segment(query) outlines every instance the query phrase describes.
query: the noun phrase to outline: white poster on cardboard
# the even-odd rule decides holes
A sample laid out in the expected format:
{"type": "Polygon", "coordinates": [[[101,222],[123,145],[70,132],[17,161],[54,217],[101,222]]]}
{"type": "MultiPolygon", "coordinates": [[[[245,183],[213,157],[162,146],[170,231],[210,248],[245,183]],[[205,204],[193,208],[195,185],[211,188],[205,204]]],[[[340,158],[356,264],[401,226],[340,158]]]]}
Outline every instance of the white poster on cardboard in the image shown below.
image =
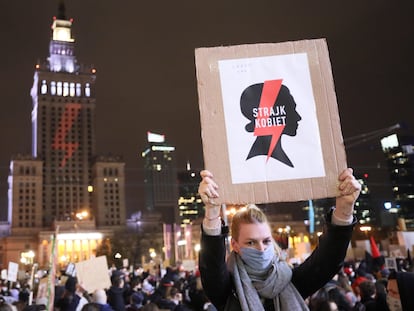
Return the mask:
{"type": "Polygon", "coordinates": [[[8,268],[7,279],[8,281],[15,282],[17,281],[18,267],[19,267],[18,263],[10,262],[8,264],[8,268]]]}
{"type": "Polygon", "coordinates": [[[232,183],[237,184],[244,183],[286,180],[320,177],[325,176],[325,171],[315,103],[310,75],[307,53],[282,55],[222,60],[218,61],[222,95],[232,183]]]}
{"type": "Polygon", "coordinates": [[[111,285],[110,277],[109,276],[107,260],[105,256],[99,256],[91,259],[75,263],[76,274],[78,281],[82,286],[88,293],[92,293],[98,289],[108,289],[111,285]]]}

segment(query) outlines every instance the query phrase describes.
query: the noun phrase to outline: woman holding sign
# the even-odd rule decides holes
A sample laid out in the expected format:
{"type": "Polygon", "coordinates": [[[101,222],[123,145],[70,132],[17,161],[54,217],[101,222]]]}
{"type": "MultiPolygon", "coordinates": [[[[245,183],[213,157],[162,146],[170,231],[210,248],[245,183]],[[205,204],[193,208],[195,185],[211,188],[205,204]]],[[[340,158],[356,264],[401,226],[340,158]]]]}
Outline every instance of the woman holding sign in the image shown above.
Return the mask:
{"type": "Polygon", "coordinates": [[[325,232],[320,238],[319,245],[307,259],[298,267],[291,269],[285,261],[280,258],[280,249],[272,238],[271,229],[264,213],[254,205],[249,205],[233,216],[231,228],[231,242],[232,250],[226,262],[226,250],[225,241],[228,231],[222,224],[220,217],[220,206],[214,203],[214,199],[219,197],[218,186],[214,181],[211,173],[205,170],[200,173],[202,178],[199,188],[199,192],[205,205],[205,217],[203,221],[199,267],[204,290],[211,301],[219,310],[241,310],[246,311],[277,310],[308,310],[305,299],[324,285],[338,272],[343,262],[350,241],[355,220],[353,216],[354,205],[362,187],[352,174],[352,169],[348,168],[341,173],[338,179],[339,183],[338,189],[340,194],[336,199],[336,206],[327,216],[325,232]]]}

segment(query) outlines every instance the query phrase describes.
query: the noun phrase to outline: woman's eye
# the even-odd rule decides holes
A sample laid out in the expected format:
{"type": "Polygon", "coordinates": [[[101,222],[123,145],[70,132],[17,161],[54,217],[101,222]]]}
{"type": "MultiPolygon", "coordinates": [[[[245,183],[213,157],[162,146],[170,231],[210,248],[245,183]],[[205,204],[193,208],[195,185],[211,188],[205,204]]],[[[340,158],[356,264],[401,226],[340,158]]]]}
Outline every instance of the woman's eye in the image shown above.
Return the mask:
{"type": "Polygon", "coordinates": [[[262,242],[266,245],[270,245],[272,242],[270,239],[269,240],[265,240],[262,242]]]}
{"type": "Polygon", "coordinates": [[[254,241],[248,241],[246,244],[249,246],[254,246],[255,245],[254,241]]]}

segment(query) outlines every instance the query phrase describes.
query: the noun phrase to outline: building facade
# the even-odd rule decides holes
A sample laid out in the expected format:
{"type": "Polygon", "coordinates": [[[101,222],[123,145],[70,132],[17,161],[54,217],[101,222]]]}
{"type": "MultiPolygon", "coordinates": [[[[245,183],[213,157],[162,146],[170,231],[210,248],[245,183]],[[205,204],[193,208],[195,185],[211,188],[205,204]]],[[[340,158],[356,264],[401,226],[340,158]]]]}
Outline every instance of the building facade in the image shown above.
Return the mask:
{"type": "Polygon", "coordinates": [[[202,201],[198,193],[198,188],[201,181],[200,173],[192,170],[190,165],[191,164],[187,163],[186,169],[178,172],[179,197],[178,201],[179,215],[179,223],[184,225],[188,225],[193,223],[193,221],[200,217],[204,214],[204,206],[202,201]]]}
{"type": "Polygon", "coordinates": [[[95,92],[96,70],[92,67],[79,64],[75,54],[75,41],[71,33],[72,20],[65,17],[65,7],[61,1],[58,16],[53,19],[52,27],[52,35],[49,46],[49,55],[46,62],[36,64],[31,92],[32,104],[32,155],[19,155],[12,158],[9,175],[8,206],[8,220],[11,228],[10,235],[1,240],[1,255],[3,268],[9,261],[24,262],[24,254],[34,254],[31,262],[36,261],[41,266],[47,265],[50,257],[51,236],[57,233],[58,253],[59,263],[64,264],[86,259],[94,255],[96,249],[104,238],[112,235],[113,230],[124,225],[126,216],[124,162],[118,157],[107,157],[97,156],[95,152],[95,115],[96,99],[95,92]]]}
{"type": "Polygon", "coordinates": [[[145,190],[145,198],[146,210],[154,212],[159,212],[162,216],[162,222],[170,224],[178,223],[178,192],[177,171],[175,155],[175,147],[171,146],[166,143],[164,135],[161,135],[148,132],[148,145],[142,153],[144,161],[144,170],[145,178],[144,182],[145,190]]]}
{"type": "Polygon", "coordinates": [[[392,187],[395,204],[395,208],[402,221],[400,230],[414,230],[414,137],[411,135],[396,133],[381,139],[381,145],[386,159],[392,187]]]}

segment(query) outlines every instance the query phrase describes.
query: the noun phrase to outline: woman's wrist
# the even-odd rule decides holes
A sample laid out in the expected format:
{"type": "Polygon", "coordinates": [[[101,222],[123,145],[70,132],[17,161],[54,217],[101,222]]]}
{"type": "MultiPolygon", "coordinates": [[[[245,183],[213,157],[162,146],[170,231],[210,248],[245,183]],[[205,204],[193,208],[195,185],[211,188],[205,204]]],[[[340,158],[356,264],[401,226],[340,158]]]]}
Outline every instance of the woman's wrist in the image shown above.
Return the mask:
{"type": "Polygon", "coordinates": [[[348,225],[352,223],[353,221],[353,208],[351,211],[335,208],[332,214],[332,223],[338,225],[348,225]]]}
{"type": "Polygon", "coordinates": [[[220,205],[206,205],[205,210],[205,218],[208,220],[212,220],[218,218],[220,215],[221,208],[220,205]]]}

